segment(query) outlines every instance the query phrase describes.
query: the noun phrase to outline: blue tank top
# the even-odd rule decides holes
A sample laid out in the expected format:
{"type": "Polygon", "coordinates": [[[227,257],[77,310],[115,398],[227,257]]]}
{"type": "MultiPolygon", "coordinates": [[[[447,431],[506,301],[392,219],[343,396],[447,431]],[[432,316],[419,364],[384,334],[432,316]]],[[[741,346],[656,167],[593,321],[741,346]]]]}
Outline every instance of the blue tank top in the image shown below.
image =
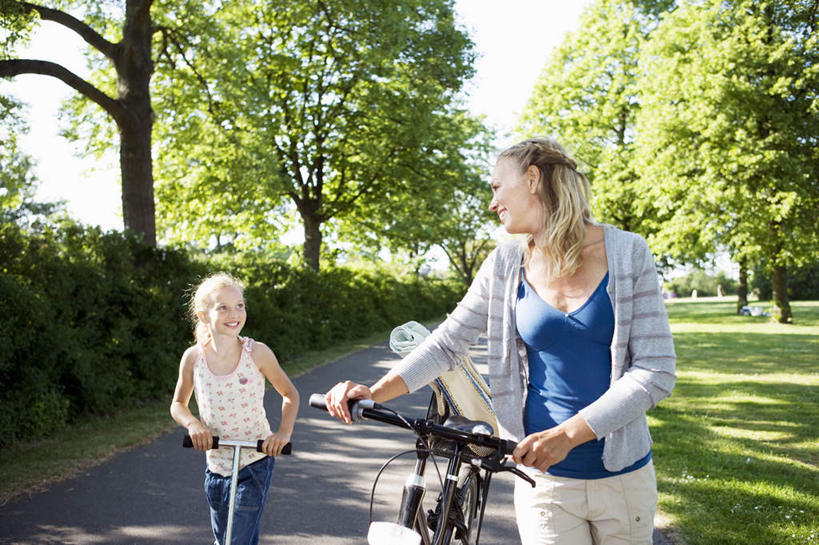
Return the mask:
{"type": "MultiPolygon", "coordinates": [[[[608,273],[581,307],[570,313],[559,311],[540,298],[526,280],[522,268],[516,311],[516,324],[519,335],[527,346],[529,371],[528,393],[524,413],[524,428],[527,435],[553,427],[568,419],[596,400],[609,388],[611,372],[610,348],[614,329],[614,314],[607,291],[608,273]]],[[[632,471],[648,463],[651,453],[634,464],[618,472],[607,471],[601,462],[605,439],[589,441],[574,448],[563,461],[550,467],[547,472],[556,476],[585,479],[598,479],[632,471]]]]}

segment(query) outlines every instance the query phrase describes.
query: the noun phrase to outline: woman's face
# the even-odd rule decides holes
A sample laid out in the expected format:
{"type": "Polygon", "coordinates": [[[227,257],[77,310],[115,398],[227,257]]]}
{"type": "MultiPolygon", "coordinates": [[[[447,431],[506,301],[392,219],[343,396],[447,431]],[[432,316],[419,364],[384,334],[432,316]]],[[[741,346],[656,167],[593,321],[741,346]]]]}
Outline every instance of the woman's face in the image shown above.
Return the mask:
{"type": "Polygon", "coordinates": [[[494,167],[490,181],[493,194],[489,209],[498,213],[502,225],[509,234],[534,234],[544,228],[543,209],[537,194],[537,187],[539,171],[536,167],[531,166],[521,175],[518,165],[512,160],[502,158],[494,167]]]}

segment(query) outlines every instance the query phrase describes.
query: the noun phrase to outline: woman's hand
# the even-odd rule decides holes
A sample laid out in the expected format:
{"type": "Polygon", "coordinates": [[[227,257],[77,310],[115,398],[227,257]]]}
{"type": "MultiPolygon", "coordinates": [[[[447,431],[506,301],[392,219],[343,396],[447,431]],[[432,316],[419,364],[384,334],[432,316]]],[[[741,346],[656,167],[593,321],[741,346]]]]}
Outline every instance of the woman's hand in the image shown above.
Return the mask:
{"type": "Polygon", "coordinates": [[[280,430],[268,436],[264,441],[262,445],[262,451],[269,456],[276,456],[280,455],[282,450],[286,444],[290,441],[291,435],[290,433],[285,433],[280,430]]]}
{"type": "Polygon", "coordinates": [[[519,442],[513,453],[513,460],[518,464],[536,468],[545,473],[549,467],[565,459],[572,447],[569,437],[560,427],[555,427],[529,435],[519,442]]]}
{"type": "Polygon", "coordinates": [[[192,441],[193,445],[196,450],[205,451],[212,449],[213,437],[209,429],[202,424],[199,420],[197,420],[188,426],[187,431],[192,441]]]}
{"type": "Polygon", "coordinates": [[[345,381],[337,384],[325,394],[325,401],[327,409],[330,415],[348,424],[352,423],[348,405],[348,400],[353,399],[372,399],[373,395],[369,387],[349,381],[345,381]]]}
{"type": "Polygon", "coordinates": [[[564,459],[573,448],[588,441],[596,439],[595,433],[581,416],[577,414],[555,427],[529,435],[520,442],[513,452],[513,460],[518,464],[536,468],[543,472],[564,459]]]}

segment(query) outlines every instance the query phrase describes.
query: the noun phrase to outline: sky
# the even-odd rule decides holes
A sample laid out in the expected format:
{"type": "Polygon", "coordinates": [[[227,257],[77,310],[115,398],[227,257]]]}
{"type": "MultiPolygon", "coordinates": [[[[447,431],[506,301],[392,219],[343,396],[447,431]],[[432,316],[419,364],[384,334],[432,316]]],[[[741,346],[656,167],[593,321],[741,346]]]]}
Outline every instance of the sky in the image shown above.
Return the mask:
{"type": "MultiPolygon", "coordinates": [[[[473,113],[485,115],[487,123],[500,132],[499,146],[511,144],[507,139],[530,95],[533,85],[553,50],[576,25],[580,14],[592,0],[456,0],[455,5],[460,22],[471,35],[478,53],[475,77],[466,84],[468,106],[473,113]]],[[[74,92],[69,87],[54,78],[37,75],[22,75],[0,85],[0,92],[9,93],[28,103],[26,116],[31,130],[21,141],[22,149],[36,160],[36,177],[40,180],[36,200],[44,201],[65,200],[70,215],[87,225],[98,225],[105,229],[122,229],[121,199],[116,144],[112,142],[112,152],[103,157],[81,157],[83,146],[69,143],[58,134],[64,125],[57,117],[60,103],[74,92]]],[[[72,33],[53,23],[44,22],[32,45],[20,56],[58,62],[81,76],[88,73],[81,55],[85,43],[72,33]]]]}

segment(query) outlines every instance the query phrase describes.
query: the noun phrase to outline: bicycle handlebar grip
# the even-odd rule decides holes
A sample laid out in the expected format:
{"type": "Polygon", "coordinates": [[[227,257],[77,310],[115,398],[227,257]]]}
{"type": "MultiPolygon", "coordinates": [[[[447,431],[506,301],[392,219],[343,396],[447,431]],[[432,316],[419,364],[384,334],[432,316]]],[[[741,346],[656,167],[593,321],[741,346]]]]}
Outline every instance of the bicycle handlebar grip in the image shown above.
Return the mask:
{"type": "Polygon", "coordinates": [[[309,405],[314,408],[320,409],[327,410],[324,394],[312,393],[309,399],[309,405]]]}

